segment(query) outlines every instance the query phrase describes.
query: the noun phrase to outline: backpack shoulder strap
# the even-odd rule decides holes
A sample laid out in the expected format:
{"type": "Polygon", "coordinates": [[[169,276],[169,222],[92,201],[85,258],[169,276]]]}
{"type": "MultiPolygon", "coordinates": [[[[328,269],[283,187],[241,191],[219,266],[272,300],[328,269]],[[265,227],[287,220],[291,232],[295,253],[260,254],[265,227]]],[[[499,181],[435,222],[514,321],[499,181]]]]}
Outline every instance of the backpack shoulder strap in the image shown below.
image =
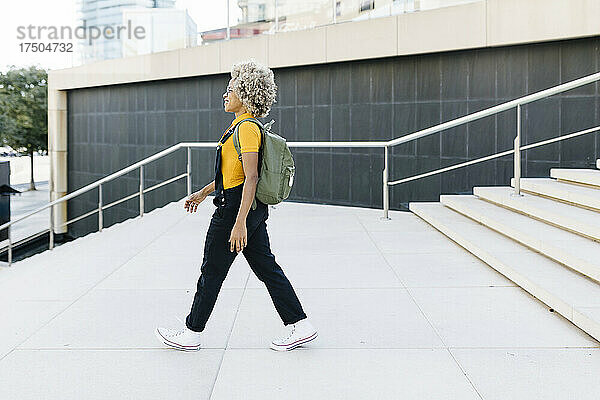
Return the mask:
{"type": "Polygon", "coordinates": [[[239,140],[239,126],[242,122],[246,121],[250,121],[253,122],[259,126],[259,129],[261,133],[261,145],[262,147],[263,139],[262,135],[263,131],[263,125],[257,119],[253,118],[246,118],[236,124],[233,135],[233,143],[236,151],[238,155],[238,158],[241,162],[242,158],[241,151],[241,146],[239,140]]]}
{"type": "MultiPolygon", "coordinates": [[[[258,125],[261,133],[261,148],[264,141],[264,136],[263,132],[264,128],[262,124],[257,119],[253,118],[248,118],[239,122],[235,127],[233,135],[233,141],[234,147],[238,155],[238,159],[242,162],[241,147],[239,140],[239,125],[245,121],[249,121],[253,122],[258,125]]],[[[257,209],[256,196],[255,196],[252,203],[251,208],[253,210],[257,209]]],[[[260,173],[260,148],[259,150],[259,175],[260,173]]]]}

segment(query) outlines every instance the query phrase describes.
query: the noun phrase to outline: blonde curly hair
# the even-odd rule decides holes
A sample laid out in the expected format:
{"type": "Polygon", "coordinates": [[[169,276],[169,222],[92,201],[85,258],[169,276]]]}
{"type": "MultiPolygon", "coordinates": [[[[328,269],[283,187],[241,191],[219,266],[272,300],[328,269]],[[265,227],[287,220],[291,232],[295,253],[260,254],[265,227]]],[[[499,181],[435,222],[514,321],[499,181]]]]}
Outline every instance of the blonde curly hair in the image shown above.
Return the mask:
{"type": "Polygon", "coordinates": [[[231,71],[232,83],[232,88],[234,92],[248,112],[255,117],[264,117],[268,115],[272,104],[276,102],[276,97],[277,87],[274,81],[274,75],[271,69],[251,59],[247,61],[234,64],[231,71]]]}

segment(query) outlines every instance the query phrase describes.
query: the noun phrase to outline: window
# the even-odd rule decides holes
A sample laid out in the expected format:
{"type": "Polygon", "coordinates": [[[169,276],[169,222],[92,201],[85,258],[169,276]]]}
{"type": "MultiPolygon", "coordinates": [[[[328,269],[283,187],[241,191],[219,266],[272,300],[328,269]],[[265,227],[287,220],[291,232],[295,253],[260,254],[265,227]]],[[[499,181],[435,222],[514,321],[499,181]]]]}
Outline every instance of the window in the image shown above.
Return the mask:
{"type": "Polygon", "coordinates": [[[258,9],[257,18],[258,21],[265,21],[265,3],[263,3],[258,5],[258,9]]]}
{"type": "Polygon", "coordinates": [[[360,8],[359,11],[361,12],[365,11],[372,10],[375,8],[375,1],[373,0],[361,0],[360,4],[360,8]]]}

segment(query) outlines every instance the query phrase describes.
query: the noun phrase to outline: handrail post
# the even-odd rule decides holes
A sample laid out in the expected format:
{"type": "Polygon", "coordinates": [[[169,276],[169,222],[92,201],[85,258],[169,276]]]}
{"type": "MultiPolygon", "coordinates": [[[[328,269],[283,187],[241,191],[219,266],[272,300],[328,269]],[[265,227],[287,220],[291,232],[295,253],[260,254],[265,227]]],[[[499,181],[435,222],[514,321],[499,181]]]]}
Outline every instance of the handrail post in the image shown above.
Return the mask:
{"type": "Polygon", "coordinates": [[[517,106],[517,118],[516,116],[517,124],[517,132],[516,137],[514,140],[514,155],[513,159],[514,165],[514,196],[521,196],[520,189],[521,165],[521,155],[520,151],[521,143],[521,106],[519,103],[517,106]]]}
{"type": "Polygon", "coordinates": [[[7,227],[8,231],[8,265],[11,266],[12,262],[12,251],[11,232],[11,228],[12,224],[7,227]]]}
{"type": "Polygon", "coordinates": [[[144,186],[144,167],[142,164],[140,167],[140,176],[139,189],[139,193],[140,201],[139,199],[140,209],[140,217],[143,217],[144,213],[144,196],[143,192],[144,186]]]}
{"type": "Polygon", "coordinates": [[[189,197],[191,194],[192,187],[191,182],[191,147],[187,147],[187,196],[189,197]]]}
{"type": "Polygon", "coordinates": [[[389,215],[389,196],[388,173],[388,147],[387,144],[384,148],[384,165],[382,181],[383,197],[383,209],[384,213],[381,219],[388,220],[390,219],[388,215],[389,215]]]}
{"type": "Polygon", "coordinates": [[[99,192],[98,211],[98,216],[99,232],[102,232],[103,226],[103,213],[102,209],[103,205],[102,198],[102,184],[100,184],[99,187],[99,192]]]}
{"type": "Polygon", "coordinates": [[[49,243],[49,250],[53,250],[54,246],[54,206],[50,206],[50,216],[49,243]]]}

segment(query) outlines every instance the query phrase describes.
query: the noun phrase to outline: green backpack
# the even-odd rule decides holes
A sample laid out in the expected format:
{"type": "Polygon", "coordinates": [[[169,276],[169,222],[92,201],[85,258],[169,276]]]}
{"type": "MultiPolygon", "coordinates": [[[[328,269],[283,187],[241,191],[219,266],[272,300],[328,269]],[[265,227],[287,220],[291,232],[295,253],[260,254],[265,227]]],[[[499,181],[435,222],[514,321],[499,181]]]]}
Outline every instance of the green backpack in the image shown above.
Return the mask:
{"type": "Polygon", "coordinates": [[[259,179],[257,184],[255,198],[252,205],[252,210],[256,209],[256,199],[267,205],[272,205],[277,204],[288,198],[290,192],[293,184],[295,169],[294,161],[290,150],[284,138],[272,132],[271,127],[274,122],[273,120],[264,125],[255,118],[248,118],[241,121],[236,125],[233,136],[233,144],[238,155],[238,159],[242,162],[241,147],[239,141],[239,125],[245,121],[251,121],[257,124],[261,132],[261,146],[259,150],[259,179]]]}

